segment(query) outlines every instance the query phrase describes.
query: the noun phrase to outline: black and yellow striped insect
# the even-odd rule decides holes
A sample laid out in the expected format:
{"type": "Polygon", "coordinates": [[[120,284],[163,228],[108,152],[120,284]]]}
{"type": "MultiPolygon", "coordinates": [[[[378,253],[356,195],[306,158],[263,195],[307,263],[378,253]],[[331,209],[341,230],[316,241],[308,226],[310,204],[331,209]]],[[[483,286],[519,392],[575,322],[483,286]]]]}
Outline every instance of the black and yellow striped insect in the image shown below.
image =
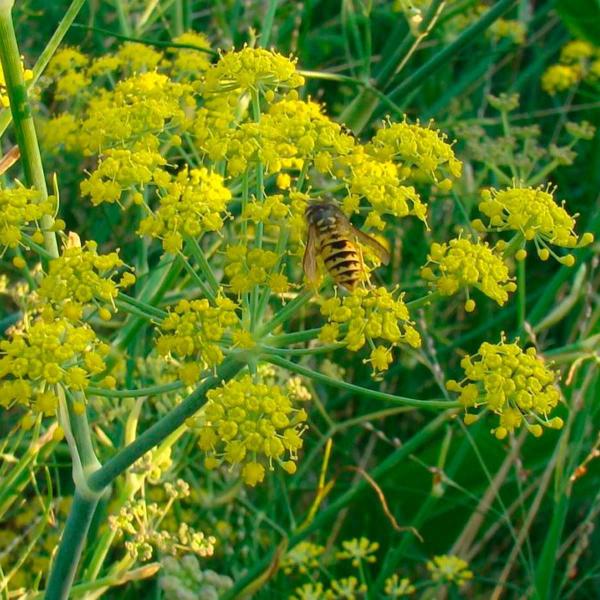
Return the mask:
{"type": "Polygon", "coordinates": [[[352,291],[360,281],[368,281],[368,274],[365,267],[360,245],[367,246],[383,264],[388,264],[390,256],[386,248],[374,239],[353,226],[349,220],[337,206],[331,202],[319,201],[309,205],[305,212],[308,225],[308,236],[303,261],[303,267],[309,284],[315,285],[318,279],[317,264],[318,255],[323,259],[325,266],[336,284],[352,291]]]}

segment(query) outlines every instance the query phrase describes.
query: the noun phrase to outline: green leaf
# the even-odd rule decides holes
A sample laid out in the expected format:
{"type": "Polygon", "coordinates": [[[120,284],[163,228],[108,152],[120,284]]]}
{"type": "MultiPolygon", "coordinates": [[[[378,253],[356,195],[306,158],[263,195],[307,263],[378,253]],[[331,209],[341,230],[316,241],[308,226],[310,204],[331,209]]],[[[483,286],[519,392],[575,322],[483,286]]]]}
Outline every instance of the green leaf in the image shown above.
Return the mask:
{"type": "Polygon", "coordinates": [[[556,10],[566,26],[573,35],[578,38],[584,39],[596,45],[600,37],[600,0],[558,0],[556,10]]]}

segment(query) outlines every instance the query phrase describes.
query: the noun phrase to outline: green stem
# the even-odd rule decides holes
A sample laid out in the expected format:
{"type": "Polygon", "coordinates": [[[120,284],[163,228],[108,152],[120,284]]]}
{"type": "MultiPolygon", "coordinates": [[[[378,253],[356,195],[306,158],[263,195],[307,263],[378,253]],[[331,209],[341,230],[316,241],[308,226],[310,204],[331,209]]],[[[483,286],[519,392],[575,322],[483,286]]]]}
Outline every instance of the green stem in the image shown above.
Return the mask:
{"type": "Polygon", "coordinates": [[[128,10],[126,4],[126,0],[115,0],[115,6],[119,23],[123,34],[128,36],[131,35],[131,28],[129,22],[129,17],[128,10]]]}
{"type": "MultiPolygon", "coordinates": [[[[411,33],[407,32],[401,44],[397,45],[395,50],[383,54],[385,62],[377,75],[374,85],[369,81],[367,68],[364,69],[365,73],[364,79],[356,80],[362,82],[363,89],[345,109],[338,120],[348,126],[354,133],[359,134],[369,123],[380,102],[392,107],[399,114],[403,113],[401,108],[396,105],[382,92],[389,83],[394,72],[405,59],[415,39],[411,33]]],[[[439,4],[440,0],[434,0],[434,4],[439,4]]],[[[395,33],[400,35],[400,30],[396,29],[395,33]]]]}
{"type": "Polygon", "coordinates": [[[83,394],[79,392],[70,393],[66,391],[68,411],[68,426],[75,442],[79,460],[81,464],[79,465],[75,459],[73,463],[74,480],[77,487],[80,482],[83,483],[81,492],[85,491],[85,477],[90,473],[97,469],[100,465],[95,453],[93,446],[91,433],[88,421],[85,413],[80,413],[73,410],[73,404],[75,399],[82,403],[84,402],[83,394]],[[81,467],[81,473],[76,472],[81,467]],[[76,398],[72,397],[76,394],[76,398]]]}
{"type": "MultiPolygon", "coordinates": [[[[59,46],[68,30],[85,2],[85,0],[74,0],[65,13],[54,33],[44,49],[39,56],[32,70],[33,76],[31,80],[27,82],[27,87],[30,88],[36,83],[59,46]]],[[[0,115],[0,136],[2,135],[10,123],[11,117],[10,111],[3,111],[0,115]]]]}
{"type": "MultiPolygon", "coordinates": [[[[354,77],[321,71],[303,70],[297,70],[298,74],[302,75],[307,78],[311,78],[332,81],[337,81],[341,83],[346,83],[363,88],[360,94],[365,94],[369,92],[375,96],[380,101],[396,114],[401,115],[402,111],[401,107],[389,99],[385,94],[378,89],[369,81],[362,80],[354,77]]],[[[349,116],[349,122],[352,123],[352,118],[349,116]]],[[[340,121],[345,123],[341,116],[340,121]]]]}
{"type": "Polygon", "coordinates": [[[127,306],[134,307],[138,311],[136,314],[140,313],[147,318],[150,319],[154,317],[162,320],[168,316],[168,312],[120,292],[118,293],[117,302],[126,312],[128,310],[127,306]]]}
{"type": "Polygon", "coordinates": [[[27,83],[29,87],[35,84],[45,69],[54,54],[60,45],[64,37],[83,6],[86,0],[73,0],[58,25],[54,33],[44,49],[40,54],[33,69],[33,79],[27,83]]]}
{"type": "Polygon", "coordinates": [[[120,34],[111,30],[95,27],[91,27],[77,23],[72,26],[76,28],[84,29],[91,32],[95,32],[121,40],[126,41],[136,42],[144,45],[161,48],[176,49],[187,49],[196,51],[207,54],[213,57],[218,57],[218,52],[212,49],[200,47],[194,45],[181,43],[177,43],[170,41],[161,41],[120,34]]]}
{"type": "Polygon", "coordinates": [[[454,41],[433,57],[388,93],[391,98],[403,98],[420,87],[426,79],[441,67],[449,62],[451,57],[470,44],[480,39],[480,34],[494,23],[498,19],[515,5],[517,0],[500,0],[476,22],[461,33],[454,41]]]}
{"type": "Polygon", "coordinates": [[[272,345],[278,346],[288,346],[288,345],[310,341],[317,338],[321,332],[321,328],[310,329],[301,331],[273,336],[269,336],[265,341],[272,345]]]}
{"type": "Polygon", "coordinates": [[[157,385],[136,389],[125,389],[113,390],[91,386],[86,389],[86,394],[103,397],[120,398],[133,398],[149,396],[153,396],[179,390],[186,386],[184,383],[179,381],[157,385]]]}
{"type": "MultiPolygon", "coordinates": [[[[67,599],[77,567],[87,532],[99,498],[96,494],[89,494],[89,489],[81,484],[86,473],[95,469],[99,464],[95,456],[86,415],[69,410],[70,414],[64,415],[67,421],[64,425],[70,429],[74,478],[76,482],[75,497],[49,579],[46,596],[50,600],[67,599]]],[[[26,183],[38,191],[42,202],[47,201],[48,193],[34,122],[28,99],[19,50],[12,20],[12,0],[1,0],[0,5],[0,58],[5,79],[17,141],[21,154],[26,183]]],[[[45,250],[53,257],[58,257],[58,248],[55,233],[51,230],[54,222],[50,214],[41,218],[45,250]]]]}
{"type": "MultiPolygon", "coordinates": [[[[406,50],[398,64],[394,70],[393,77],[395,79],[403,69],[416,51],[423,40],[430,34],[438,20],[444,8],[446,0],[433,0],[429,7],[428,12],[423,22],[419,28],[419,33],[410,47],[406,50]]],[[[383,89],[387,89],[392,82],[392,78],[385,80],[383,89]]]]}
{"type": "Polygon", "coordinates": [[[93,515],[100,497],[87,498],[76,491],[69,515],[61,539],[58,551],[53,563],[52,569],[45,593],[45,600],[66,600],[69,596],[70,591],[93,515]]]}
{"type": "Polygon", "coordinates": [[[230,355],[217,370],[216,374],[207,378],[198,388],[176,407],[115,455],[89,477],[88,483],[90,488],[95,491],[100,492],[144,454],[160,443],[165,438],[179,427],[203,405],[206,393],[212,388],[220,384],[223,380],[227,381],[236,375],[244,366],[243,357],[230,355]]]}
{"type": "Polygon", "coordinates": [[[277,313],[271,320],[258,330],[258,337],[262,338],[290,319],[302,306],[308,302],[313,295],[312,290],[305,290],[297,296],[279,311],[277,313]]]}
{"type": "Polygon", "coordinates": [[[23,315],[20,311],[11,314],[7,316],[0,320],[0,335],[4,334],[8,328],[20,321],[23,315]]]}
{"type": "Polygon", "coordinates": [[[437,300],[442,296],[438,291],[427,294],[426,296],[407,302],[406,301],[406,305],[409,309],[414,310],[423,306],[429,305],[433,300],[437,300]]]}
{"type": "Polygon", "coordinates": [[[386,393],[366,388],[340,380],[334,379],[319,372],[290,361],[276,355],[266,353],[261,355],[261,358],[272,364],[307,377],[313,380],[335,387],[353,392],[365,397],[369,397],[396,403],[401,405],[430,410],[443,410],[460,407],[462,405],[457,401],[453,402],[444,400],[420,400],[386,393]]]}
{"type": "Polygon", "coordinates": [[[26,234],[22,232],[21,234],[22,238],[22,242],[31,250],[35,251],[41,258],[49,260],[55,257],[47,251],[44,247],[36,243],[26,234]]]}
{"type": "Polygon", "coordinates": [[[502,253],[505,257],[509,257],[513,255],[517,250],[521,249],[524,245],[525,239],[522,233],[518,232],[513,236],[504,249],[502,253]]]}
{"type": "Polygon", "coordinates": [[[268,4],[268,8],[265,14],[261,29],[260,40],[260,47],[267,48],[269,44],[271,36],[275,14],[277,9],[278,0],[269,0],[268,4]]]}
{"type": "Polygon", "coordinates": [[[298,348],[292,349],[267,346],[261,346],[260,350],[265,353],[278,355],[281,356],[299,356],[321,354],[335,351],[345,347],[345,345],[341,343],[305,348],[298,348]]]}
{"type": "MultiPolygon", "coordinates": [[[[45,202],[48,197],[48,193],[35,127],[27,94],[27,88],[24,81],[22,63],[13,25],[11,13],[13,2],[9,0],[1,0],[0,5],[0,58],[6,84],[17,141],[20,150],[26,183],[37,190],[40,194],[40,201],[45,202]]],[[[54,257],[58,256],[58,249],[55,234],[51,229],[54,221],[50,215],[44,215],[40,221],[44,232],[44,244],[47,251],[54,257]]]]}
{"type": "Polygon", "coordinates": [[[202,249],[195,238],[186,237],[187,248],[195,259],[209,286],[215,296],[218,292],[219,288],[219,283],[210,266],[202,249]]]}
{"type": "MultiPolygon", "coordinates": [[[[170,255],[163,255],[158,265],[154,268],[144,286],[140,292],[138,297],[143,298],[143,302],[153,306],[160,302],[168,290],[173,289],[176,280],[184,264],[182,259],[178,258],[173,259],[170,255]]],[[[112,343],[113,348],[120,349],[126,348],[129,343],[146,323],[148,319],[146,315],[128,319],[112,343]]],[[[108,366],[114,365],[114,357],[109,357],[108,366]]]]}
{"type": "MultiPolygon", "coordinates": [[[[250,330],[254,331],[258,321],[260,286],[256,285],[251,289],[250,302],[250,330]]],[[[257,202],[262,203],[264,196],[264,171],[262,163],[259,160],[256,166],[256,183],[255,196],[257,202]]],[[[261,117],[259,92],[256,90],[252,90],[251,95],[251,105],[253,118],[255,122],[259,122],[261,117]]],[[[257,248],[262,248],[263,244],[264,223],[260,220],[256,225],[255,243],[257,248]]]]}
{"type": "Polygon", "coordinates": [[[556,356],[563,354],[579,352],[592,355],[595,349],[600,346],[600,333],[598,333],[578,342],[552,349],[544,351],[544,356],[551,357],[554,361],[556,356]]]}
{"type": "MultiPolygon", "coordinates": [[[[539,185],[546,179],[548,175],[556,169],[561,164],[558,159],[554,159],[544,167],[537,173],[534,176],[527,180],[526,185],[528,186],[535,187],[539,185]]],[[[578,140],[574,140],[568,145],[568,149],[571,149],[577,144],[578,140]]]]}
{"type": "Polygon", "coordinates": [[[517,262],[517,297],[518,307],[517,311],[518,319],[518,333],[521,334],[524,330],[524,326],[526,318],[526,272],[525,259],[517,262]]]}

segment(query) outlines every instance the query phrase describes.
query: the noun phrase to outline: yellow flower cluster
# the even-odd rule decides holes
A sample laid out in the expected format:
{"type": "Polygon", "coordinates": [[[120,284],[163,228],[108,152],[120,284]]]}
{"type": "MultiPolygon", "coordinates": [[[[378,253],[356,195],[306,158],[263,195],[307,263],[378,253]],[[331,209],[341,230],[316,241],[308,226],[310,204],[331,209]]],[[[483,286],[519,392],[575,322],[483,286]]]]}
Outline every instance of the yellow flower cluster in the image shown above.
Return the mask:
{"type": "Polygon", "coordinates": [[[375,554],[379,547],[379,543],[371,541],[365,537],[361,537],[343,541],[342,546],[343,550],[336,553],[336,558],[343,560],[351,560],[352,566],[358,568],[362,561],[368,563],[372,563],[376,562],[376,558],[375,554]]]}
{"type": "Polygon", "coordinates": [[[559,92],[572,88],[580,82],[583,74],[580,65],[566,65],[557,64],[549,66],[542,76],[541,84],[543,89],[550,94],[553,95],[559,92]]]}
{"type": "Polygon", "coordinates": [[[226,265],[224,269],[225,274],[230,280],[230,288],[233,293],[239,295],[249,291],[256,286],[265,284],[275,293],[285,293],[289,288],[289,283],[286,276],[282,273],[272,272],[278,261],[278,256],[274,251],[257,248],[248,249],[247,244],[228,245],[226,252],[226,265]]]}
{"type": "MultiPolygon", "coordinates": [[[[574,256],[557,257],[547,244],[551,244],[566,248],[581,247],[592,243],[594,238],[591,233],[585,233],[580,238],[574,233],[575,219],[561,206],[557,205],[550,190],[541,188],[507,188],[499,191],[492,189],[483,191],[479,210],[489,218],[489,227],[493,230],[500,231],[513,230],[521,233],[526,240],[534,240],[540,259],[545,260],[551,255],[564,264],[571,266],[574,262],[574,256]]],[[[481,221],[474,221],[473,225],[478,229],[484,228],[481,221]]]]}
{"type": "Polygon", "coordinates": [[[213,556],[216,542],[216,538],[212,536],[207,536],[201,531],[194,530],[185,522],[180,522],[175,532],[171,532],[164,528],[166,512],[174,501],[189,495],[189,485],[182,480],[176,480],[175,485],[167,483],[169,500],[165,508],[156,503],[148,503],[146,499],[130,500],[122,506],[118,514],[109,516],[109,528],[120,537],[126,537],[125,546],[128,553],[132,558],[146,561],[151,559],[155,548],[163,554],[168,554],[176,556],[186,552],[192,552],[202,557],[213,556]]]}
{"type": "Polygon", "coordinates": [[[113,90],[100,89],[86,104],[83,117],[60,115],[50,120],[43,129],[44,144],[51,150],[62,144],[68,150],[79,151],[86,155],[98,154],[109,148],[125,144],[150,134],[157,135],[163,132],[167,127],[184,129],[189,124],[185,109],[196,105],[192,87],[188,83],[172,81],[167,75],[153,71],[134,75],[118,82],[113,90]]]}
{"type": "Polygon", "coordinates": [[[415,586],[411,583],[409,578],[401,578],[396,574],[394,574],[385,580],[385,585],[384,590],[388,598],[398,598],[411,595],[416,592],[415,586]]]}
{"type": "Polygon", "coordinates": [[[189,301],[182,299],[159,325],[162,335],[157,339],[156,347],[159,354],[183,361],[179,366],[179,377],[185,384],[192,385],[196,383],[205,369],[217,366],[223,361],[224,356],[219,344],[228,328],[238,323],[236,312],[237,304],[222,296],[218,296],[213,307],[207,299],[189,301]]]}
{"type": "MultiPolygon", "coordinates": [[[[200,33],[192,32],[187,32],[172,39],[174,43],[197,47],[199,51],[192,48],[175,48],[170,51],[169,65],[172,76],[193,79],[199,78],[210,66],[209,54],[203,50],[210,50],[210,44],[206,36],[200,33]]],[[[163,60],[163,65],[166,66],[166,61],[163,60]]]]}
{"type": "Polygon", "coordinates": [[[394,294],[383,287],[377,288],[356,288],[351,294],[340,299],[336,296],[321,301],[321,314],[328,318],[328,323],[321,328],[320,339],[325,343],[342,342],[350,351],[359,351],[369,341],[380,339],[390,344],[373,346],[369,361],[375,371],[386,371],[393,359],[392,347],[401,343],[407,344],[414,348],[421,347],[421,336],[411,324],[408,309],[400,296],[394,299],[394,294]],[[346,325],[343,331],[341,325],[346,325]]]}
{"type": "Polygon", "coordinates": [[[104,202],[112,203],[117,202],[121,199],[123,191],[141,188],[150,183],[158,184],[168,178],[167,174],[161,169],[167,162],[158,150],[159,139],[153,136],[147,136],[135,143],[132,148],[114,148],[106,150],[103,154],[96,169],[80,185],[82,196],[90,196],[92,204],[96,206],[104,202]]]}
{"type": "Polygon", "coordinates": [[[220,57],[219,61],[206,72],[205,79],[202,89],[203,94],[209,96],[216,93],[228,93],[235,90],[242,94],[252,91],[263,92],[276,91],[280,88],[287,89],[300,87],[304,82],[304,78],[296,72],[295,61],[281,55],[276,52],[258,48],[245,47],[240,51],[233,51],[225,53],[220,57]]]}
{"type": "Polygon", "coordinates": [[[97,244],[93,241],[87,242],[82,248],[77,237],[75,243],[67,244],[60,257],[50,260],[47,274],[42,278],[38,291],[39,296],[48,302],[68,319],[77,321],[82,318],[84,309],[89,306],[97,306],[100,317],[110,321],[111,311],[115,310],[114,301],[120,288],[128,287],[135,282],[135,276],[129,272],[124,272],[117,283],[112,278],[115,270],[125,265],[116,252],[102,255],[97,253],[97,244]]]}
{"type": "MultiPolygon", "coordinates": [[[[458,238],[442,244],[432,243],[427,264],[421,271],[421,276],[432,283],[441,294],[448,296],[455,294],[462,288],[466,288],[468,297],[470,287],[475,287],[502,306],[508,300],[508,293],[516,291],[516,284],[510,280],[509,270],[502,257],[497,251],[486,243],[478,242],[474,243],[467,239],[458,238]]],[[[465,304],[465,309],[470,313],[475,307],[475,301],[468,298],[465,304]]]]}
{"type": "Polygon", "coordinates": [[[306,161],[311,161],[320,173],[330,173],[334,166],[334,158],[352,153],[355,143],[353,136],[343,131],[342,127],[323,114],[322,106],[314,102],[295,99],[292,93],[289,98],[271,105],[268,111],[261,117],[260,125],[263,136],[269,140],[267,147],[262,147],[261,158],[265,163],[269,172],[277,172],[286,167],[302,168],[306,161]]]}
{"type": "Polygon", "coordinates": [[[356,144],[333,162],[334,174],[343,180],[349,193],[343,203],[345,211],[349,213],[358,212],[362,198],[374,209],[368,213],[365,226],[383,230],[385,225],[382,215],[401,217],[413,215],[426,223],[427,208],[413,186],[404,185],[408,181],[416,183],[435,183],[443,190],[449,190],[452,185],[451,178],[460,177],[462,164],[455,156],[451,146],[446,142],[443,134],[430,128],[405,122],[399,123],[386,122],[369,143],[363,146],[356,144]]]}
{"type": "Polygon", "coordinates": [[[288,600],[320,600],[325,597],[325,592],[323,584],[319,582],[314,583],[306,583],[294,590],[294,594],[290,596],[288,600]]]}
{"type": "Polygon", "coordinates": [[[54,92],[57,100],[65,100],[73,97],[81,93],[85,94],[87,89],[91,85],[91,80],[86,71],[89,61],[88,57],[75,48],[69,47],[65,47],[56,52],[48,65],[45,75],[50,78],[55,82],[55,88],[54,92]]]}
{"type": "Polygon", "coordinates": [[[208,454],[205,460],[206,468],[213,469],[224,463],[231,465],[243,465],[241,475],[245,483],[254,486],[263,480],[265,473],[264,461],[272,470],[274,460],[287,472],[293,474],[296,470],[297,451],[302,447],[302,435],[307,415],[305,410],[296,408],[280,386],[254,382],[249,374],[237,379],[233,379],[207,393],[208,400],[201,415],[197,419],[199,447],[208,454]]]}
{"type": "Polygon", "coordinates": [[[355,145],[354,137],[343,132],[341,126],[324,115],[319,104],[309,101],[298,100],[295,93],[290,93],[285,99],[270,105],[268,111],[262,114],[259,121],[242,123],[237,129],[232,129],[219,138],[214,138],[205,145],[211,159],[216,160],[227,158],[228,175],[236,176],[247,170],[249,165],[259,161],[263,164],[268,173],[275,173],[287,168],[300,170],[307,161],[322,173],[329,173],[333,168],[335,158],[350,153],[355,145]]]}
{"type": "Polygon", "coordinates": [[[228,203],[231,198],[231,193],[225,186],[221,176],[203,167],[191,170],[186,166],[173,179],[164,182],[159,206],[156,211],[141,221],[139,228],[140,234],[162,239],[163,248],[168,252],[175,253],[181,250],[184,236],[197,237],[208,231],[219,231],[223,226],[223,220],[228,203]]]}
{"type": "Polygon", "coordinates": [[[228,148],[228,142],[235,129],[231,127],[238,117],[237,110],[237,99],[232,96],[231,100],[219,95],[212,98],[204,99],[203,106],[197,109],[190,125],[189,131],[193,138],[194,146],[198,152],[206,156],[214,162],[224,159],[228,148]]]}
{"type": "Polygon", "coordinates": [[[325,600],[353,599],[359,597],[364,597],[364,595],[367,591],[367,585],[364,583],[360,583],[356,577],[352,576],[331,581],[331,588],[326,591],[324,596],[325,600]]]}
{"type": "Polygon", "coordinates": [[[250,220],[267,225],[271,225],[280,223],[290,215],[290,209],[286,203],[286,197],[281,194],[266,195],[260,202],[253,198],[248,202],[240,217],[245,220],[250,220]]]}
{"type": "Polygon", "coordinates": [[[503,39],[510,39],[515,45],[523,45],[525,42],[527,33],[527,29],[524,23],[516,19],[506,19],[500,18],[495,21],[485,33],[496,42],[497,42],[503,39]]]}
{"type": "Polygon", "coordinates": [[[306,574],[311,570],[319,567],[319,559],[325,551],[325,547],[305,541],[296,545],[290,550],[287,553],[281,562],[281,567],[286,575],[289,575],[296,572],[302,574],[306,574]]]}
{"type": "Polygon", "coordinates": [[[114,55],[119,64],[120,68],[130,73],[137,73],[154,71],[157,68],[163,57],[162,53],[148,45],[136,42],[124,42],[114,55]]]}
{"type": "Polygon", "coordinates": [[[433,560],[427,562],[427,569],[430,571],[432,580],[441,583],[453,583],[460,587],[473,578],[473,572],[469,569],[469,565],[466,561],[455,555],[442,555],[438,556],[434,556],[433,560]]]}
{"type": "Polygon", "coordinates": [[[11,189],[0,189],[0,246],[15,248],[21,243],[22,233],[30,225],[32,230],[30,233],[34,233],[34,240],[39,243],[43,241],[43,237],[37,222],[45,215],[53,215],[55,198],[50,196],[44,203],[39,201],[40,195],[38,191],[20,185],[11,189]]]}
{"type": "Polygon", "coordinates": [[[586,41],[582,40],[571,40],[561,49],[560,56],[560,61],[565,64],[569,64],[576,63],[582,60],[592,58],[598,51],[593,45],[586,41]]]}
{"type": "MultiPolygon", "coordinates": [[[[538,437],[543,433],[542,425],[559,430],[564,422],[558,416],[548,420],[548,414],[558,403],[560,396],[556,384],[557,374],[545,364],[542,358],[537,356],[535,348],[531,347],[524,351],[515,343],[507,343],[503,340],[498,344],[483,343],[476,355],[464,357],[461,362],[466,377],[460,382],[449,380],[446,385],[447,389],[460,394],[459,399],[466,409],[483,405],[488,409],[500,416],[500,426],[492,431],[498,439],[503,439],[510,432],[524,424],[534,436],[538,437]]],[[[466,424],[474,422],[477,418],[474,414],[466,414],[465,419],[466,424]]]]}
{"type": "Polygon", "coordinates": [[[571,40],[561,50],[559,63],[549,66],[542,76],[541,83],[542,89],[552,95],[574,87],[582,82],[594,83],[600,80],[600,48],[582,40],[571,40]]]}
{"type": "Polygon", "coordinates": [[[372,206],[373,210],[369,212],[365,221],[365,227],[373,227],[382,231],[386,225],[381,216],[387,214],[398,217],[413,215],[425,222],[427,214],[427,208],[420,198],[414,187],[401,185],[403,178],[399,173],[402,169],[392,162],[375,159],[364,152],[362,147],[357,147],[354,153],[344,158],[342,162],[348,171],[345,181],[349,194],[343,202],[344,210],[349,213],[358,212],[362,197],[372,206]]]}
{"type": "Polygon", "coordinates": [[[41,413],[47,416],[55,414],[58,398],[53,388],[54,384],[63,384],[72,390],[86,390],[90,376],[98,374],[105,369],[104,357],[109,349],[107,345],[98,341],[94,332],[87,324],[74,324],[66,318],[44,316],[31,323],[27,320],[12,330],[9,339],[0,341],[0,404],[6,408],[18,404],[30,407],[34,413],[41,413]]]}
{"type": "Polygon", "coordinates": [[[411,179],[417,182],[431,182],[451,187],[451,178],[459,178],[462,171],[462,162],[456,158],[451,145],[446,142],[446,136],[440,132],[420,125],[420,123],[410,124],[405,121],[401,123],[386,123],[366,146],[366,152],[379,160],[384,162],[391,161],[399,165],[399,175],[402,180],[411,179]]]}

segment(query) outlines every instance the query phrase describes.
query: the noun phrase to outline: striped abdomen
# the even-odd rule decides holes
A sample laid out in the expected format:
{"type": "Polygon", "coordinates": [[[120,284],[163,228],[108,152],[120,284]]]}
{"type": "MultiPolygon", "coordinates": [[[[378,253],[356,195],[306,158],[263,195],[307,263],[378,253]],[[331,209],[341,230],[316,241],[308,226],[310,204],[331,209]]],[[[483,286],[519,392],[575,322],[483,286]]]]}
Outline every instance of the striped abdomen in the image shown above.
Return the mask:
{"type": "Polygon", "coordinates": [[[363,279],[364,270],[358,250],[354,243],[339,233],[338,229],[335,224],[328,224],[322,223],[317,225],[319,236],[319,251],[327,269],[335,282],[339,285],[351,290],[363,279]]]}

